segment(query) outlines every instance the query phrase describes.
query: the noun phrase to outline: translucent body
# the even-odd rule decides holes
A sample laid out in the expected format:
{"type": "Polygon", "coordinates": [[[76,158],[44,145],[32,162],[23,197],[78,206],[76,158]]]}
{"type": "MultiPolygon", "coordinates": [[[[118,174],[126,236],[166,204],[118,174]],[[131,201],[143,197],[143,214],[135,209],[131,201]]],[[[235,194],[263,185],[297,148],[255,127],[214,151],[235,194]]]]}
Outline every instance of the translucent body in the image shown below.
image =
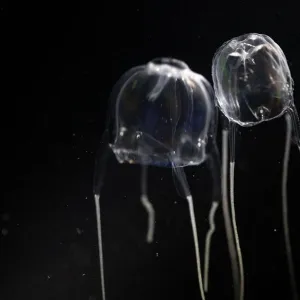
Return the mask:
{"type": "Polygon", "coordinates": [[[286,109],[290,106],[293,100],[293,82],[287,62],[284,54],[280,47],[268,36],[260,34],[247,34],[230,40],[222,45],[216,53],[213,60],[212,72],[216,95],[220,109],[229,120],[243,126],[253,126],[263,121],[275,118],[283,114],[286,109]]]}
{"type": "Polygon", "coordinates": [[[119,162],[142,163],[168,167],[172,167],[172,163],[178,166],[198,165],[205,160],[206,145],[209,137],[213,134],[215,120],[213,104],[211,100],[213,91],[210,85],[204,77],[193,72],[182,62],[173,59],[171,60],[155,60],[144,66],[136,67],[125,74],[117,84],[113,93],[115,109],[114,139],[111,146],[119,162]]]}
{"type": "Polygon", "coordinates": [[[105,291],[103,253],[101,229],[100,200],[100,193],[104,180],[105,168],[109,157],[112,152],[120,163],[140,164],[142,169],[141,176],[141,203],[144,207],[148,215],[148,223],[147,242],[151,243],[154,237],[155,211],[148,198],[147,185],[147,169],[149,165],[172,168],[176,190],[187,200],[194,242],[198,280],[201,299],[205,300],[205,292],[208,286],[208,275],[211,239],[213,233],[215,229],[214,216],[219,203],[220,169],[219,156],[215,141],[216,118],[212,87],[204,77],[191,71],[185,63],[175,59],[163,58],[154,60],[145,65],[133,68],[124,74],[113,89],[110,102],[110,110],[96,165],[94,187],[94,191],[96,207],[102,294],[102,299],[106,299],[105,291]],[[202,278],[199,245],[193,200],[183,167],[198,165],[207,160],[208,161],[214,183],[213,200],[209,217],[209,224],[210,228],[206,237],[204,261],[204,282],[202,278]]]}
{"type": "Polygon", "coordinates": [[[285,149],[283,162],[282,189],[282,206],[284,235],[293,299],[297,300],[298,296],[289,234],[287,196],[287,180],[290,145],[292,139],[300,150],[300,135],[299,120],[293,99],[293,82],[286,58],[280,47],[268,36],[262,34],[251,33],[234,38],[223,44],[217,51],[213,59],[212,73],[217,104],[224,115],[226,125],[223,131],[222,193],[224,202],[228,202],[227,180],[228,172],[227,168],[228,152],[228,137],[229,135],[230,177],[230,203],[234,236],[227,238],[231,241],[234,237],[236,248],[229,249],[231,258],[235,288],[235,299],[243,300],[244,296],[244,275],[242,255],[235,216],[234,194],[235,140],[236,124],[244,127],[257,125],[262,122],[271,120],[285,114],[287,128],[285,149]],[[292,129],[295,133],[292,137],[292,129]]]}

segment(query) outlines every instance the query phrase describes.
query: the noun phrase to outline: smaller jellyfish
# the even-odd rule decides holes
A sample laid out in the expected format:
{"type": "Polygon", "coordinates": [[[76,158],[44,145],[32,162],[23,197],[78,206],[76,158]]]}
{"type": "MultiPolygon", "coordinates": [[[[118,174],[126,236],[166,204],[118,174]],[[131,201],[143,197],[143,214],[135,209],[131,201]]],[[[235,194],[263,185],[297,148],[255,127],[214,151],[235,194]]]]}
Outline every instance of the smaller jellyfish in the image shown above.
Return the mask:
{"type": "Polygon", "coordinates": [[[225,117],[224,121],[222,153],[222,191],[223,197],[227,202],[227,184],[228,136],[229,134],[230,186],[230,199],[234,236],[228,236],[229,239],[235,238],[236,248],[230,249],[232,268],[235,285],[235,291],[236,299],[242,300],[244,296],[244,276],[242,256],[235,217],[234,198],[235,139],[236,124],[245,127],[253,126],[285,115],[287,127],[282,180],[282,206],[284,233],[288,264],[292,290],[294,300],[298,299],[292,254],[289,233],[287,199],[287,180],[289,156],[291,140],[300,148],[300,124],[293,98],[293,82],[286,58],[280,46],[276,43],[268,35],[252,33],[236,37],[223,44],[214,55],[212,67],[212,74],[217,104],[225,117]],[[239,292],[237,290],[239,284],[239,292]]]}
{"type": "Polygon", "coordinates": [[[105,300],[104,269],[101,230],[100,207],[100,194],[104,179],[106,165],[109,157],[114,155],[119,163],[141,164],[141,202],[148,214],[148,230],[146,239],[149,244],[153,241],[155,212],[147,193],[147,166],[153,166],[171,168],[176,189],[180,196],[184,197],[188,203],[194,243],[198,279],[201,299],[205,300],[205,290],[207,292],[210,249],[211,238],[215,229],[214,216],[217,209],[220,197],[220,162],[219,155],[215,140],[217,116],[215,104],[213,100],[213,90],[210,84],[203,76],[192,71],[184,62],[169,58],[161,58],[153,60],[147,64],[133,68],[126,72],[116,84],[112,92],[106,127],[102,139],[95,170],[94,191],[96,208],[102,293],[103,300],[105,300]],[[208,163],[211,173],[214,187],[212,204],[209,216],[210,228],[206,236],[204,262],[204,281],[202,278],[196,221],[193,204],[193,200],[183,167],[200,165],[206,161],[208,163]]]}

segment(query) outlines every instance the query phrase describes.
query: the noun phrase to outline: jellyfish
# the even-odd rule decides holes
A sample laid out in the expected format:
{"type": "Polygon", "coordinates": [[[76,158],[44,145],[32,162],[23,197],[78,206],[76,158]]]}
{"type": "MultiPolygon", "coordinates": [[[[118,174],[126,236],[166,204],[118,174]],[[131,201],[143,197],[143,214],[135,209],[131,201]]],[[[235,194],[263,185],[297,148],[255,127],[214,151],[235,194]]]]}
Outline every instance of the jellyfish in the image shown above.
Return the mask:
{"type": "Polygon", "coordinates": [[[106,299],[105,291],[103,254],[101,230],[100,198],[101,188],[104,182],[105,169],[110,156],[114,156],[119,163],[137,164],[141,166],[141,193],[140,200],[148,215],[148,228],[145,240],[150,244],[154,239],[155,210],[148,198],[147,187],[147,166],[153,166],[171,169],[176,189],[179,194],[187,200],[191,222],[195,252],[197,273],[201,299],[205,300],[205,292],[208,288],[208,277],[211,239],[215,229],[214,216],[221,198],[220,193],[221,168],[219,155],[215,140],[215,132],[217,120],[216,107],[213,98],[213,90],[209,82],[201,75],[194,72],[182,61],[170,58],[157,58],[144,65],[135,67],[126,72],[116,84],[112,92],[105,130],[103,134],[95,170],[94,191],[96,209],[102,296],[102,300],[106,299]],[[205,242],[204,273],[202,277],[197,230],[193,199],[185,174],[184,167],[201,165],[204,161],[208,163],[214,187],[209,218],[210,228],[207,233],[205,242]]]}
{"type": "Polygon", "coordinates": [[[228,142],[229,144],[229,159],[230,203],[236,248],[230,250],[233,275],[235,283],[235,298],[242,300],[244,296],[244,275],[242,255],[235,216],[234,199],[235,140],[236,126],[251,127],[284,115],[286,122],[286,139],[283,163],[282,184],[282,207],[285,242],[291,286],[294,300],[298,299],[289,232],[287,198],[287,180],[290,145],[292,140],[300,148],[300,134],[299,120],[293,97],[293,81],[285,55],[279,45],[269,36],[262,34],[251,33],[234,38],[223,44],[214,55],[212,66],[212,74],[216,100],[217,104],[224,116],[224,128],[222,132],[222,195],[226,202],[228,198],[227,183],[228,169],[227,165],[228,157],[228,142]]]}

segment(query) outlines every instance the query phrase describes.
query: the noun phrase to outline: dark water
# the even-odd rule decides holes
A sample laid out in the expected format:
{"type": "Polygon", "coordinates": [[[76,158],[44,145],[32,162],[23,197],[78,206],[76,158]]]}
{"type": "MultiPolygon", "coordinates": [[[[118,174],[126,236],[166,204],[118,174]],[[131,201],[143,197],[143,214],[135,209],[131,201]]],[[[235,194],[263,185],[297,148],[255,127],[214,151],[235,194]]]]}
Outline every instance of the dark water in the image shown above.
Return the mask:
{"type": "MultiPolygon", "coordinates": [[[[25,5],[9,9],[4,6],[2,10],[5,32],[2,48],[7,51],[2,58],[9,63],[11,88],[9,94],[2,94],[2,131],[1,163],[2,183],[0,207],[0,298],[4,300],[33,299],[101,300],[101,296],[95,211],[92,190],[95,155],[104,126],[109,94],[113,84],[127,69],[146,62],[157,56],[171,56],[183,60],[195,71],[201,73],[211,82],[211,60],[216,49],[226,40],[247,32],[258,32],[268,34],[281,46],[287,57],[295,83],[295,105],[300,112],[297,87],[300,75],[297,11],[296,7],[274,7],[251,9],[246,2],[230,3],[194,3],[146,1],[136,4],[100,3],[100,7],[92,7],[84,3],[63,7],[59,3],[46,6],[25,5]]],[[[192,234],[186,200],[177,196],[170,169],[149,168],[149,196],[157,212],[155,239],[153,245],[146,245],[145,240],[147,216],[139,201],[140,185],[140,170],[139,166],[121,165],[113,161],[106,176],[101,203],[102,213],[107,299],[199,299],[192,234]]],[[[236,157],[236,211],[245,270],[245,299],[292,299],[285,252],[281,210],[281,181],[285,131],[285,123],[283,118],[248,129],[238,129],[236,157]]],[[[217,230],[213,238],[208,299],[233,299],[231,271],[220,206],[216,215],[217,230]]],[[[194,198],[200,245],[203,250],[213,187],[208,167],[205,163],[202,167],[187,168],[187,175],[194,198]]],[[[291,150],[288,187],[290,232],[297,280],[300,284],[299,196],[300,153],[294,145],[291,150]]],[[[218,144],[221,136],[219,129],[218,144]]]]}

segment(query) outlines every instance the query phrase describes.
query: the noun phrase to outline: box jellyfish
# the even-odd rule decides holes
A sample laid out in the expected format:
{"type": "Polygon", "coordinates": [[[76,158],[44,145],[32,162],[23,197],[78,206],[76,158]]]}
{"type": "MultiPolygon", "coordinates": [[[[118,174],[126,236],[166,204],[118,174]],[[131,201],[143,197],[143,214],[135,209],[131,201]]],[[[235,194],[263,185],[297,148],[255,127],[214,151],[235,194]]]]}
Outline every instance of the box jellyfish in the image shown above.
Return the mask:
{"type": "Polygon", "coordinates": [[[217,51],[213,59],[212,74],[217,104],[224,115],[226,124],[222,136],[223,144],[222,181],[223,197],[227,199],[227,181],[228,139],[229,134],[230,178],[230,200],[237,253],[232,253],[231,257],[234,273],[239,272],[239,297],[236,293],[236,299],[243,299],[244,293],[244,275],[242,257],[235,218],[234,197],[235,138],[236,124],[246,127],[257,125],[284,115],[286,122],[286,139],[283,163],[282,186],[282,208],[285,242],[289,272],[294,300],[298,299],[289,233],[287,202],[287,179],[289,155],[291,140],[293,140],[300,150],[299,127],[299,120],[293,98],[293,82],[286,58],[280,46],[267,35],[251,33],[234,38],[223,44],[217,51]]]}
{"type": "Polygon", "coordinates": [[[175,186],[180,195],[186,199],[188,204],[194,242],[198,280],[201,298],[205,299],[205,288],[207,291],[210,245],[211,237],[214,231],[214,215],[218,206],[220,195],[220,160],[215,141],[216,115],[216,108],[213,99],[213,90],[210,84],[203,76],[193,72],[184,62],[169,58],[160,58],[152,61],[145,65],[136,67],[125,73],[117,83],[112,91],[108,118],[105,131],[103,136],[96,166],[94,189],[97,217],[102,293],[102,298],[105,300],[104,272],[100,212],[100,194],[108,155],[115,156],[119,163],[141,164],[141,202],[148,214],[148,230],[146,239],[149,244],[153,241],[155,212],[147,194],[147,166],[154,166],[172,169],[175,186]],[[209,164],[214,185],[213,199],[209,217],[210,227],[206,237],[204,261],[204,273],[202,277],[197,231],[192,195],[185,174],[184,167],[201,165],[205,160],[209,164]]]}

